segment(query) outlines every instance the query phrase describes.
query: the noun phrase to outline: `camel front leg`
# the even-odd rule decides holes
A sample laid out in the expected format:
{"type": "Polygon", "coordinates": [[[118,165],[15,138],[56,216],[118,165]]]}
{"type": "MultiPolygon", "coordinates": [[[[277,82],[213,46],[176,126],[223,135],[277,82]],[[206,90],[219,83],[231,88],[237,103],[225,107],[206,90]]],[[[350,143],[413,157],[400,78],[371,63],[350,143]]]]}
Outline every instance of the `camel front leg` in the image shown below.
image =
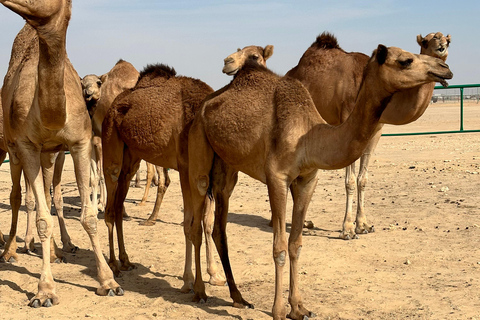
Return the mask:
{"type": "Polygon", "coordinates": [[[19,209],[21,205],[21,186],[20,182],[22,167],[20,164],[15,164],[14,161],[10,161],[10,170],[12,182],[12,189],[10,195],[10,203],[12,211],[11,225],[10,230],[8,241],[7,241],[3,252],[0,256],[0,262],[13,262],[18,261],[18,256],[16,252],[17,248],[16,235],[17,232],[18,216],[19,209]]]}
{"type": "MultiPolygon", "coordinates": [[[[45,196],[45,190],[40,158],[40,150],[34,146],[25,144],[18,146],[19,156],[22,162],[25,176],[30,183],[32,187],[35,197],[37,213],[36,216],[36,225],[38,234],[42,247],[42,268],[38,285],[38,292],[30,301],[29,305],[36,308],[41,306],[48,307],[58,304],[59,300],[55,291],[55,285],[50,266],[51,248],[51,241],[53,230],[53,220],[45,196]]],[[[15,171],[19,170],[16,167],[15,171]]]]}
{"type": "Polygon", "coordinates": [[[100,286],[97,290],[97,294],[102,296],[109,295],[123,295],[123,290],[118,283],[114,280],[112,271],[109,267],[102,253],[97,228],[97,212],[94,212],[90,197],[90,190],[89,185],[90,175],[91,139],[85,140],[83,142],[69,147],[75,167],[75,174],[80,195],[82,208],[81,211],[81,222],[90,239],[93,251],[94,251],[97,268],[97,273],[100,286]]]}
{"type": "Polygon", "coordinates": [[[317,183],[317,169],[316,171],[298,178],[292,183],[290,187],[294,203],[292,217],[292,223],[288,246],[290,262],[290,279],[289,302],[291,307],[291,311],[288,315],[288,318],[302,320],[314,316],[314,314],[305,308],[298,287],[298,262],[302,246],[302,238],[303,222],[305,219],[307,210],[317,183]]]}
{"type": "Polygon", "coordinates": [[[355,233],[355,223],[354,225],[355,218],[353,212],[353,203],[356,186],[355,181],[356,181],[355,168],[355,162],[345,168],[345,178],[346,200],[346,210],[343,225],[343,229],[339,237],[344,240],[359,239],[355,233]]]}
{"type": "Polygon", "coordinates": [[[146,183],[144,191],[144,194],[140,203],[138,203],[138,206],[143,206],[145,205],[148,198],[149,191],[153,180],[155,175],[155,166],[152,164],[148,162],[146,162],[147,170],[147,174],[146,183]]]}
{"type": "Polygon", "coordinates": [[[98,203],[98,210],[104,211],[106,206],[106,187],[104,177],[103,169],[102,148],[101,138],[96,136],[92,137],[92,145],[93,149],[92,158],[94,157],[96,164],[96,171],[99,181],[99,185],[100,197],[98,203]]]}
{"type": "Polygon", "coordinates": [[[370,233],[375,231],[374,226],[368,223],[364,208],[364,201],[366,185],[368,180],[368,167],[370,159],[377,145],[382,133],[381,126],[371,140],[360,160],[360,166],[358,175],[357,179],[358,193],[358,199],[356,219],[356,225],[355,232],[358,234],[365,234],[370,233]]]}
{"type": "Polygon", "coordinates": [[[168,188],[171,181],[168,172],[168,168],[163,168],[159,166],[155,166],[157,173],[158,179],[157,186],[158,184],[157,193],[155,204],[152,212],[148,219],[142,225],[150,226],[155,225],[160,209],[164,196],[168,188]]]}
{"type": "MultiPolygon", "coordinates": [[[[286,237],[286,222],[285,218],[286,212],[287,188],[286,177],[279,178],[274,176],[274,173],[270,173],[267,177],[267,185],[272,214],[273,232],[273,258],[275,265],[275,293],[274,302],[272,310],[274,320],[282,320],[286,319],[286,313],[285,304],[283,300],[283,274],[286,261],[287,249],[288,249],[286,237]]],[[[303,227],[303,219],[301,222],[303,227]]]]}

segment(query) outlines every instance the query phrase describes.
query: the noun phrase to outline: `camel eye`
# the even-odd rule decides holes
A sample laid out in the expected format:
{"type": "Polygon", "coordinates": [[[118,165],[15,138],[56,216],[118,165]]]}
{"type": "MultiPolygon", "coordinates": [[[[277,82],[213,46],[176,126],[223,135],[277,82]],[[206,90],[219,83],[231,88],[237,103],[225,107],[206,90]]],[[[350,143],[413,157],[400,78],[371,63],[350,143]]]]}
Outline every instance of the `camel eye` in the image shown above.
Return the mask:
{"type": "Polygon", "coordinates": [[[257,55],[253,55],[250,57],[254,60],[258,60],[259,56],[257,55]]]}
{"type": "Polygon", "coordinates": [[[399,63],[402,67],[406,67],[410,66],[413,62],[413,59],[409,59],[405,60],[399,61],[399,63]]]}

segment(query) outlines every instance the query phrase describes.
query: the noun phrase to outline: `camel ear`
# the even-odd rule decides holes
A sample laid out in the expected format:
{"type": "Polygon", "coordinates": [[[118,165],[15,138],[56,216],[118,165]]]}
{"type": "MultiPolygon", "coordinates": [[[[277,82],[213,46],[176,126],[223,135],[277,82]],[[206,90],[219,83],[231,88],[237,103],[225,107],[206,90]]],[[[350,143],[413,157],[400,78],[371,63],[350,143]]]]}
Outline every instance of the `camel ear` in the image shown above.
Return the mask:
{"type": "Polygon", "coordinates": [[[376,57],[376,59],[379,64],[379,65],[383,65],[385,63],[388,53],[388,48],[385,46],[381,44],[379,44],[377,48],[376,57]]]}
{"type": "Polygon", "coordinates": [[[100,80],[102,84],[103,83],[107,80],[108,76],[108,74],[102,74],[104,75],[100,76],[100,80]]]}
{"type": "Polygon", "coordinates": [[[421,47],[422,45],[423,38],[421,34],[417,35],[417,42],[421,47]]]}
{"type": "Polygon", "coordinates": [[[273,55],[273,51],[274,47],[273,45],[267,45],[264,49],[264,53],[263,55],[265,60],[266,60],[272,56],[273,55]]]}
{"type": "Polygon", "coordinates": [[[449,33],[446,37],[447,41],[447,44],[450,44],[451,40],[451,36],[449,33]]]}

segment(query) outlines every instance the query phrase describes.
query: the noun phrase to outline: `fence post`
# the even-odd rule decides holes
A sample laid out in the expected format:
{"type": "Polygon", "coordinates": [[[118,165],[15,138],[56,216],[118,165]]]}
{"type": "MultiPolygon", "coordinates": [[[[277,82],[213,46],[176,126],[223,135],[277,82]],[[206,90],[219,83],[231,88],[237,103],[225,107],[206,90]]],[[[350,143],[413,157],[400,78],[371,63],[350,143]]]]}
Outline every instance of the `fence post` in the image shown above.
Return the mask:
{"type": "Polygon", "coordinates": [[[464,96],[464,89],[462,86],[460,89],[460,131],[462,131],[464,130],[463,123],[464,109],[463,111],[464,104],[463,106],[464,96]]]}

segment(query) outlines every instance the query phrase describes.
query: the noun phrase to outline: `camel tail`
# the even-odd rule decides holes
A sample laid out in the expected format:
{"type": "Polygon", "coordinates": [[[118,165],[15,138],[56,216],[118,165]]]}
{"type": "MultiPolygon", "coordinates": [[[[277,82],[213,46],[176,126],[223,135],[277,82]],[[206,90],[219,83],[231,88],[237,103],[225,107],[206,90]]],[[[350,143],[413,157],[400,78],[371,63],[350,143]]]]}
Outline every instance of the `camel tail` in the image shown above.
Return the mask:
{"type": "Polygon", "coordinates": [[[321,49],[341,49],[335,36],[332,34],[328,32],[323,32],[322,34],[318,36],[316,40],[311,46],[311,47],[315,47],[321,49]]]}

